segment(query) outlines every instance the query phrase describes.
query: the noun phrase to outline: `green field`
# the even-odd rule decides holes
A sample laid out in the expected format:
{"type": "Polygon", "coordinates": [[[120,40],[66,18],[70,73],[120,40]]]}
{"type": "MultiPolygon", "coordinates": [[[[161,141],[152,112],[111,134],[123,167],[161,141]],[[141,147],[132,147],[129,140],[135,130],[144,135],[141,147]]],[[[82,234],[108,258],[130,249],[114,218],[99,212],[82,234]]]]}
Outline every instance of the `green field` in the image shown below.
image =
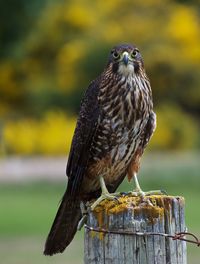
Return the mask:
{"type": "MultiPolygon", "coordinates": [[[[55,214],[60,199],[64,191],[66,183],[64,182],[54,183],[44,182],[29,182],[17,184],[1,184],[0,189],[0,256],[2,264],[14,264],[53,263],[60,264],[69,263],[76,264],[83,263],[83,231],[79,232],[73,242],[64,254],[58,255],[54,257],[44,257],[42,253],[44,242],[55,214]]],[[[186,201],[186,221],[188,230],[200,236],[200,177],[199,173],[200,169],[200,160],[198,155],[180,156],[177,159],[175,155],[160,157],[160,155],[156,155],[144,160],[144,165],[139,176],[141,185],[144,190],[159,189],[163,189],[172,195],[180,195],[185,197],[186,201]]],[[[193,246],[188,246],[188,264],[200,264],[200,248],[193,246]]],[[[132,189],[132,184],[125,180],[119,189],[125,191],[132,189]]]]}

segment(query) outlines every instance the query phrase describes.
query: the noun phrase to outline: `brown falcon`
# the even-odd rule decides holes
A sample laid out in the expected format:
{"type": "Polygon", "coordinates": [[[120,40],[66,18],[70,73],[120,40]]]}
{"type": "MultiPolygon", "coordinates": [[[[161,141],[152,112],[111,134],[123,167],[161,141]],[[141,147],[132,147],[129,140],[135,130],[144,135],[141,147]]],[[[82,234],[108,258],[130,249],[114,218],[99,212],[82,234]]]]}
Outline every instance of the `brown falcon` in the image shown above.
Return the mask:
{"type": "Polygon", "coordinates": [[[143,61],[137,46],[126,44],[115,46],[111,51],[107,65],[102,73],[96,80],[92,81],[88,88],[82,101],[79,116],[72,143],[67,166],[68,185],[47,239],[44,252],[45,255],[52,255],[63,251],[69,244],[72,240],[76,232],[78,223],[81,218],[80,202],[85,203],[91,199],[98,198],[96,202],[92,205],[92,210],[101,201],[106,198],[111,199],[116,198],[113,193],[127,174],[129,181],[132,177],[135,182],[135,187],[134,194],[143,196],[147,193],[142,192],[136,177],[139,168],[140,158],[154,131],[156,126],[156,116],[153,110],[152,94],[149,80],[145,72],[143,61]]]}

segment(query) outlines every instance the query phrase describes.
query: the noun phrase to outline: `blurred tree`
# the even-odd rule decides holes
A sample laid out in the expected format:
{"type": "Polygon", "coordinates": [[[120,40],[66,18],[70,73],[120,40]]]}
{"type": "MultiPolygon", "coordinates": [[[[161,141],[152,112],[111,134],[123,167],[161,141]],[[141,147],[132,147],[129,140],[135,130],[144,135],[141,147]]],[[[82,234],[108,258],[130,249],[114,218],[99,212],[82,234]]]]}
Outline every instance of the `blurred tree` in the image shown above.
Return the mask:
{"type": "MultiPolygon", "coordinates": [[[[0,19],[1,25],[0,34],[1,38],[0,47],[0,117],[5,119],[13,117],[36,118],[44,118],[45,112],[62,111],[72,114],[77,113],[81,98],[90,81],[96,77],[103,69],[111,47],[117,43],[128,42],[137,44],[142,52],[149,77],[150,77],[153,89],[155,106],[159,109],[167,105],[173,105],[176,113],[181,116],[181,120],[188,120],[191,116],[191,122],[185,122],[192,127],[191,134],[196,135],[196,126],[200,126],[199,116],[200,112],[200,77],[199,73],[200,61],[200,19],[199,14],[200,6],[198,1],[152,0],[145,1],[125,0],[92,1],[88,0],[58,0],[32,1],[20,0],[15,3],[10,0],[0,2],[0,19]]],[[[166,126],[169,134],[173,133],[173,126],[166,126]]],[[[166,111],[160,111],[160,120],[166,115],[166,111]]],[[[165,146],[172,148],[172,143],[168,142],[165,146]]],[[[195,147],[195,140],[190,146],[195,147]]],[[[173,115],[173,111],[168,112],[173,115]]],[[[184,145],[180,143],[180,148],[184,145]]]]}
{"type": "Polygon", "coordinates": [[[19,42],[27,36],[27,35],[32,29],[37,18],[39,17],[41,9],[44,7],[47,0],[40,1],[38,0],[33,1],[21,0],[15,1],[9,0],[5,1],[1,0],[0,3],[0,22],[1,26],[0,31],[0,57],[7,57],[15,54],[16,43],[19,42]]]}

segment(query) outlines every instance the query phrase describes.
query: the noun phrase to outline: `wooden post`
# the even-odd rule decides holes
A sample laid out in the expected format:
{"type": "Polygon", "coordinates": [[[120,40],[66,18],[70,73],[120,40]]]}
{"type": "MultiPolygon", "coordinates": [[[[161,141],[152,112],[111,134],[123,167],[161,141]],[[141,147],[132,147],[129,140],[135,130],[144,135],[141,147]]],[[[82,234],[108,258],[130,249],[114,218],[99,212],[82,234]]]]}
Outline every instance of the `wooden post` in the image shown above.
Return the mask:
{"type": "Polygon", "coordinates": [[[163,196],[149,196],[148,199],[151,203],[147,201],[141,201],[141,198],[137,197],[123,196],[119,198],[119,204],[115,201],[103,201],[94,211],[89,213],[87,224],[85,227],[85,241],[84,250],[85,254],[84,261],[85,264],[168,264],[187,264],[186,253],[186,242],[159,235],[142,235],[150,232],[174,235],[176,233],[183,232],[186,230],[184,216],[184,198],[180,197],[163,196]],[[92,231],[91,228],[112,231],[115,233],[109,233],[92,231]],[[128,235],[127,233],[141,232],[141,235],[135,234],[128,235]],[[116,232],[121,234],[116,234],[116,232]]]}

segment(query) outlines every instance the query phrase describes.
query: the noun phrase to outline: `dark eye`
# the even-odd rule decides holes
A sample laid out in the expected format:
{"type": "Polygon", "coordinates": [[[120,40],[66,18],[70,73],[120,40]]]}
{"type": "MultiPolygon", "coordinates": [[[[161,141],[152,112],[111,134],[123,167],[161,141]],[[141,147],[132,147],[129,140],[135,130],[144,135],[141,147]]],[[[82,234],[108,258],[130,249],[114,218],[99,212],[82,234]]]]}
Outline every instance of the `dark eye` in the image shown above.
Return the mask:
{"type": "Polygon", "coordinates": [[[114,50],[112,54],[114,59],[118,59],[119,57],[119,53],[115,51],[114,50]]]}
{"type": "Polygon", "coordinates": [[[131,54],[131,57],[134,58],[135,58],[139,51],[135,49],[131,54]]]}

